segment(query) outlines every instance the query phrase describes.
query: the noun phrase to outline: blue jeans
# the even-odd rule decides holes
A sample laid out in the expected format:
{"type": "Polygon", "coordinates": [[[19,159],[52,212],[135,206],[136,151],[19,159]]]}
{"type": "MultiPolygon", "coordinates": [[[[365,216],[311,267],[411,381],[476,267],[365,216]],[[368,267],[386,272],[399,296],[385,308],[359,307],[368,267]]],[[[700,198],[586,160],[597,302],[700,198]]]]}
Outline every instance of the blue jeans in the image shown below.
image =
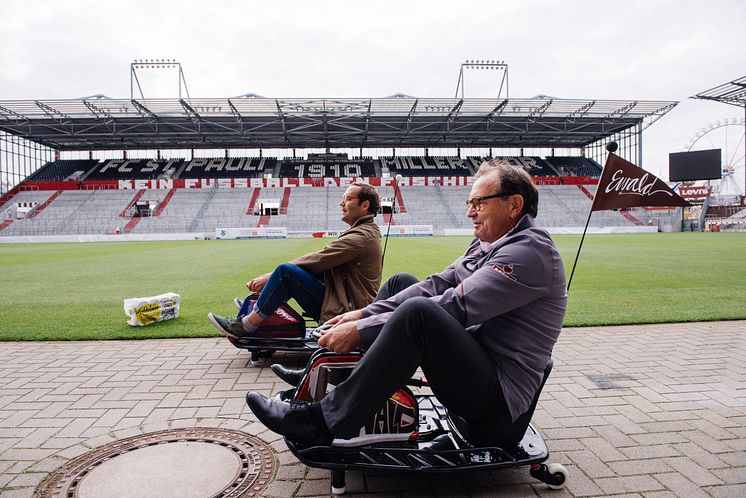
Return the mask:
{"type": "MultiPolygon", "coordinates": [[[[321,307],[325,292],[325,286],[322,280],[296,265],[284,262],[276,267],[262,291],[254,307],[254,311],[264,318],[269,316],[284,303],[294,297],[305,313],[318,320],[321,313],[321,307]]],[[[249,309],[250,301],[247,297],[244,301],[238,316],[247,315],[251,310],[249,309]]]]}

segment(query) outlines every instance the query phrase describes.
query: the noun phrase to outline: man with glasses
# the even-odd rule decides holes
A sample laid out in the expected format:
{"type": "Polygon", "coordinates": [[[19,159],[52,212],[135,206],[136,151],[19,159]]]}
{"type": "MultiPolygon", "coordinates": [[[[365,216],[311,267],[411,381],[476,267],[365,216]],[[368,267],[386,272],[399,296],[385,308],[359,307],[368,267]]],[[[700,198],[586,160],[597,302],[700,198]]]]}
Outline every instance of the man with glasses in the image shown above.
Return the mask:
{"type": "Polygon", "coordinates": [[[320,251],[305,255],[276,267],[273,272],[258,276],[250,280],[246,285],[251,292],[260,292],[259,297],[252,309],[249,310],[251,299],[235,300],[240,309],[237,318],[220,316],[213,313],[208,314],[209,321],[222,333],[232,338],[250,337],[263,322],[270,315],[283,303],[293,297],[307,314],[322,322],[346,312],[364,307],[373,301],[380,283],[382,263],[379,226],[373,221],[380,208],[380,200],[376,189],[367,184],[355,183],[346,190],[340,203],[343,221],[351,227],[320,251]]]}
{"type": "MultiPolygon", "coordinates": [[[[359,431],[397,389],[404,385],[421,366],[434,394],[450,410],[487,435],[488,444],[517,444],[523,435],[516,420],[527,411],[539,387],[562,325],[567,303],[564,266],[559,254],[548,233],[534,224],[538,206],[538,191],[526,171],[496,159],[480,166],[467,203],[467,216],[472,220],[475,237],[464,254],[442,272],[410,286],[386,299],[378,300],[360,310],[348,312],[327,322],[334,325],[319,339],[319,345],[337,353],[361,347],[368,350],[349,377],[319,402],[303,404],[271,400],[254,391],[246,394],[248,406],[269,429],[295,440],[325,445],[336,439],[346,439],[346,445],[364,441],[359,431]]],[[[390,431],[405,431],[391,426],[390,431]]]]}

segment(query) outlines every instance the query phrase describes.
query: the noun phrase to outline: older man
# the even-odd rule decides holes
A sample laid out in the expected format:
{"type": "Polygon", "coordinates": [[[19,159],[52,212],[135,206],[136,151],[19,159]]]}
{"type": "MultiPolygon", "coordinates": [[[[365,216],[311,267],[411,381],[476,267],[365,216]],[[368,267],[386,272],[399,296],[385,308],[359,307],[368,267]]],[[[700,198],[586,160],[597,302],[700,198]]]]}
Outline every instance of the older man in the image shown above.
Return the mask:
{"type": "Polygon", "coordinates": [[[234,338],[250,337],[264,321],[283,303],[294,297],[306,313],[322,322],[345,312],[361,308],[373,301],[380,285],[382,263],[379,227],[373,220],[380,207],[380,201],[377,191],[371,185],[355,183],[346,190],[340,202],[342,220],[351,227],[320,251],[308,254],[276,267],[274,271],[254,278],[245,284],[249,290],[260,294],[253,309],[249,309],[250,300],[237,301],[241,308],[237,317],[224,317],[209,312],[208,317],[212,324],[224,335],[234,338]]]}
{"type": "Polygon", "coordinates": [[[467,200],[467,216],[472,220],[475,238],[462,256],[446,269],[387,298],[329,320],[334,325],[319,341],[320,346],[339,353],[361,346],[368,350],[349,377],[318,403],[298,404],[269,400],[254,391],[247,394],[247,402],[254,413],[269,429],[295,440],[322,444],[329,443],[336,437],[354,443],[366,421],[421,367],[435,395],[448,409],[473,425],[490,429],[496,443],[515,444],[517,436],[511,426],[528,409],[540,385],[542,376],[560,332],[566,308],[566,283],[562,260],[548,233],[533,224],[538,208],[538,192],[526,171],[498,160],[483,164],[467,200]]]}

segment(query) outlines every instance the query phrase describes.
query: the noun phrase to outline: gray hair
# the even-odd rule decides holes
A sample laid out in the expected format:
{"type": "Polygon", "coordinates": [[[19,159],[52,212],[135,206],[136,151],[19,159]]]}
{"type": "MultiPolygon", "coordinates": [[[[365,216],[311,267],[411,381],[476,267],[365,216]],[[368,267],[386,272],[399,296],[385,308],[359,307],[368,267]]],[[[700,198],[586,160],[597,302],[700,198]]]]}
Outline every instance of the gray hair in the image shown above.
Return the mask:
{"type": "Polygon", "coordinates": [[[535,219],[538,213],[538,191],[527,171],[524,168],[515,166],[504,159],[497,158],[483,162],[476,173],[474,178],[478,178],[496,171],[498,173],[501,191],[510,194],[517,194],[523,196],[524,204],[522,214],[528,214],[535,219]]]}

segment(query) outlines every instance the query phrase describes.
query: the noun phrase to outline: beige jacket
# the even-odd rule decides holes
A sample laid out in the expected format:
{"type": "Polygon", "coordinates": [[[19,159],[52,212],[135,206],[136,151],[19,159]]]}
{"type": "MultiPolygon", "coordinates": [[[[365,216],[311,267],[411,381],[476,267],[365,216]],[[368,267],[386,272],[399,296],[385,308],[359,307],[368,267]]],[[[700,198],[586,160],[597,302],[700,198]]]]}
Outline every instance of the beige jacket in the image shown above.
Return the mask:
{"type": "Polygon", "coordinates": [[[374,215],[366,215],[357,220],[352,227],[343,233],[335,240],[319,251],[302,256],[290,262],[304,269],[314,275],[324,274],[325,290],[320,319],[322,323],[344,312],[362,308],[371,303],[377,294],[381,279],[382,261],[379,226],[374,222],[374,215]]]}

